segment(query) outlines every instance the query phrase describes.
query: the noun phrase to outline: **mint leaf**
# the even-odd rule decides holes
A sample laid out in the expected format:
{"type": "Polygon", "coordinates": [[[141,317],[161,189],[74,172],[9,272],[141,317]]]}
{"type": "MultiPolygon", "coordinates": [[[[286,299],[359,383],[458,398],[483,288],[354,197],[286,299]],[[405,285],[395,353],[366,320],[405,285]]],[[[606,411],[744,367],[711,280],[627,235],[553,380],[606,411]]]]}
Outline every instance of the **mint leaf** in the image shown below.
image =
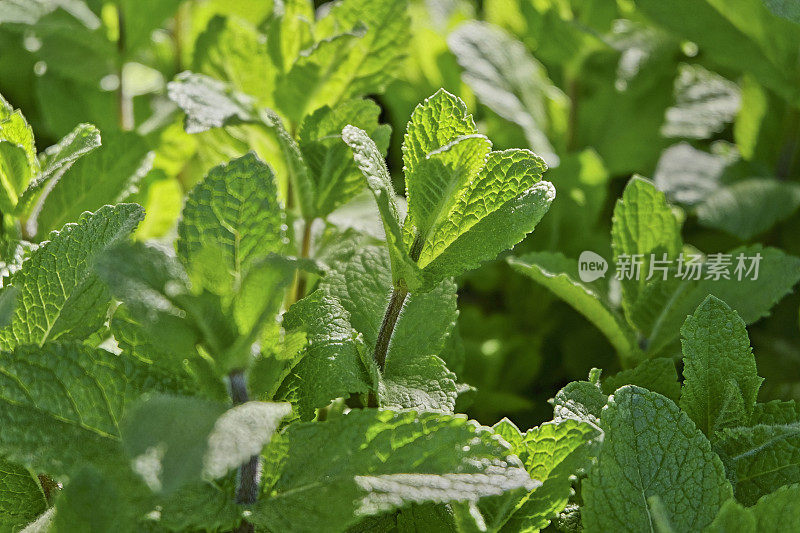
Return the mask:
{"type": "Polygon", "coordinates": [[[580,469],[586,467],[593,454],[592,441],[601,433],[590,424],[572,420],[565,420],[558,423],[546,423],[525,433],[522,444],[525,450],[521,457],[526,469],[534,480],[542,480],[542,485],[529,494],[514,512],[504,527],[503,531],[543,530],[565,508],[572,491],[570,478],[580,469]]]}
{"type": "Polygon", "coordinates": [[[251,518],[254,525],[272,530],[315,531],[323,522],[330,531],[343,531],[360,517],[388,511],[414,503],[459,501],[476,502],[481,498],[520,488],[533,489],[536,485],[503,443],[491,438],[491,433],[464,418],[412,412],[399,413],[373,410],[353,410],[347,415],[321,423],[294,423],[273,442],[267,456],[278,460],[284,449],[287,454],[280,462],[282,472],[256,507],[251,518]],[[447,453],[432,453],[434,450],[448,450],[447,453]]]}
{"type": "Polygon", "coordinates": [[[16,531],[29,523],[46,510],[47,504],[44,493],[36,477],[28,469],[0,458],[0,531],[16,531]]]}
{"type": "Polygon", "coordinates": [[[34,214],[39,234],[60,228],[66,223],[76,221],[84,211],[93,211],[106,204],[112,204],[124,201],[131,195],[152,166],[153,156],[145,139],[133,132],[124,132],[113,135],[104,135],[104,146],[75,162],[72,166],[55,184],[46,196],[40,210],[34,214]]]}
{"type": "Polygon", "coordinates": [[[756,533],[756,521],[751,510],[744,507],[733,499],[727,501],[723,504],[713,522],[704,529],[704,533],[724,533],[729,532],[752,533],[756,533]]]}
{"type": "Polygon", "coordinates": [[[509,257],[508,262],[515,270],[531,278],[551,291],[582,314],[604,334],[622,357],[636,358],[639,351],[634,332],[622,317],[618,316],[604,297],[593,287],[575,279],[578,272],[577,261],[569,259],[558,253],[544,252],[535,252],[519,257],[509,257]]]}
{"type": "Polygon", "coordinates": [[[94,126],[87,124],[80,124],[75,129],[56,144],[46,149],[41,156],[41,171],[29,185],[20,198],[16,210],[17,214],[28,214],[38,212],[41,208],[42,197],[46,195],[65,172],[69,170],[79,158],[99,147],[101,143],[100,133],[94,126]]]}
{"type": "Polygon", "coordinates": [[[325,407],[331,400],[353,393],[367,393],[371,388],[372,382],[363,365],[361,355],[363,347],[350,323],[350,315],[336,299],[327,295],[322,291],[316,291],[293,305],[284,316],[283,327],[289,331],[305,331],[308,341],[304,355],[283,384],[277,397],[288,399],[297,405],[298,415],[305,420],[313,418],[315,409],[325,407]]]}
{"type": "Polygon", "coordinates": [[[448,38],[448,44],[464,70],[462,77],[464,81],[476,94],[481,102],[506,120],[517,124],[523,129],[529,147],[542,156],[549,165],[558,166],[559,158],[548,137],[554,122],[561,122],[566,113],[568,99],[549,79],[542,64],[529,54],[525,46],[500,28],[481,22],[468,22],[458,27],[448,38]],[[556,120],[551,120],[550,113],[559,114],[556,120]]]}
{"type": "Polygon", "coordinates": [[[315,185],[314,212],[317,216],[325,216],[350,200],[363,189],[363,178],[353,158],[352,150],[342,141],[340,133],[345,126],[352,125],[366,131],[370,138],[374,139],[380,153],[385,154],[388,146],[391,129],[388,125],[378,125],[380,109],[372,100],[347,100],[332,108],[328,106],[320,108],[306,118],[301,125],[298,135],[298,144],[315,185]]]}
{"type": "Polygon", "coordinates": [[[768,230],[777,223],[790,217],[800,206],[800,185],[769,179],[747,179],[722,188],[713,193],[697,209],[698,220],[705,226],[725,231],[743,240],[747,240],[768,230]]]}
{"type": "Polygon", "coordinates": [[[557,393],[551,402],[554,408],[553,421],[558,422],[572,419],[589,423],[599,428],[599,424],[602,411],[608,401],[608,395],[604,394],[598,384],[587,381],[576,381],[568,384],[557,393]]]}
{"type": "MultiPolygon", "coordinates": [[[[447,279],[428,293],[411,294],[407,299],[397,322],[387,354],[379,398],[383,407],[452,412],[457,394],[455,377],[439,358],[457,318],[455,284],[447,279]]],[[[329,273],[320,283],[320,288],[335,297],[349,313],[351,326],[362,335],[368,352],[373,353],[391,289],[390,259],[384,247],[369,246],[360,249],[346,262],[334,263],[329,273]]]]}
{"type": "Polygon", "coordinates": [[[4,98],[0,95],[0,207],[5,212],[10,212],[14,210],[20,196],[28,185],[30,180],[38,170],[39,166],[36,156],[36,152],[32,130],[19,110],[15,111],[4,98]]]}
{"type": "Polygon", "coordinates": [[[630,322],[633,308],[637,304],[645,289],[652,259],[676,259],[681,250],[682,244],[680,232],[680,225],[666,201],[664,194],[656,189],[652,183],[639,177],[634,177],[628,183],[621,198],[616,202],[612,224],[612,244],[615,262],[620,265],[621,258],[631,264],[640,263],[639,275],[622,279],[623,307],[630,322]]]}
{"type": "Polygon", "coordinates": [[[257,454],[269,442],[281,419],[289,413],[289,404],[274,404],[259,402],[248,402],[226,410],[223,405],[196,398],[155,396],[133,407],[126,416],[122,433],[125,449],[132,462],[132,467],[152,490],[170,492],[189,482],[198,480],[203,476],[209,479],[219,478],[257,454]]]}
{"type": "Polygon", "coordinates": [[[723,459],[735,489],[737,499],[746,505],[751,505],[761,497],[775,490],[781,486],[795,481],[800,471],[800,414],[793,402],[771,403],[756,408],[751,426],[727,428],[720,433],[714,446],[723,459]]]}
{"type": "Polygon", "coordinates": [[[20,346],[13,351],[0,353],[0,366],[3,384],[0,388],[0,415],[5,420],[11,421],[0,436],[0,452],[7,458],[37,471],[60,477],[69,475],[74,468],[89,461],[97,465],[119,465],[119,421],[123,414],[128,382],[121,359],[103,350],[90,348],[74,343],[48,343],[42,346],[20,346]]]}
{"type": "Polygon", "coordinates": [[[282,209],[278,202],[273,171],[252,152],[242,157],[212,169],[203,180],[188,194],[178,232],[177,246],[179,259],[183,262],[192,277],[205,287],[221,295],[229,294],[240,281],[247,268],[258,258],[284,249],[286,228],[282,209]]]}
{"type": "Polygon", "coordinates": [[[368,187],[374,196],[378,207],[385,231],[385,235],[391,258],[393,286],[420,287],[421,281],[417,265],[412,260],[404,243],[404,238],[395,198],[395,194],[385,161],[374,141],[361,129],[347,125],[342,132],[342,137],[345,143],[353,150],[354,158],[359,168],[366,179],[368,187]]]}
{"type": "Polygon", "coordinates": [[[362,95],[382,93],[403,63],[404,48],[410,37],[410,23],[405,0],[349,0],[335,4],[327,15],[318,21],[313,33],[318,42],[311,48],[303,51],[287,74],[278,84],[276,96],[281,111],[295,124],[299,124],[305,116],[314,110],[327,105],[333,107],[339,103],[362,95]]]}
{"type": "Polygon", "coordinates": [[[750,509],[756,519],[756,531],[775,531],[784,528],[790,530],[800,527],[800,508],[798,504],[800,493],[800,485],[794,484],[779,488],[774,492],[763,497],[750,509]]]}
{"type": "Polygon", "coordinates": [[[183,72],[176,77],[175,81],[170,82],[167,87],[169,98],[185,112],[186,118],[185,128],[187,133],[193,134],[228,125],[253,121],[253,102],[248,96],[238,93],[225,83],[202,74],[183,72]]]}
{"type": "Polygon", "coordinates": [[[665,115],[665,122],[660,131],[666,137],[677,137],[705,139],[722,130],[726,124],[733,121],[739,110],[741,102],[739,87],[721,76],[698,65],[680,64],[678,70],[678,75],[675,82],[675,105],[667,109],[665,115]]]}
{"type": "Polygon", "coordinates": [[[19,344],[41,344],[61,337],[84,338],[100,327],[105,319],[106,304],[110,298],[107,291],[93,271],[93,260],[110,246],[128,236],[143,216],[142,208],[134,204],[122,204],[112,207],[106,205],[95,212],[82,215],[76,224],[68,224],[59,232],[51,233],[51,240],[41,245],[12,277],[11,285],[19,290],[18,303],[11,323],[0,330],[0,349],[8,349],[19,344]]]}
{"type": "Polygon", "coordinates": [[[723,502],[733,497],[731,487],[725,477],[722,463],[713,451],[707,439],[674,403],[660,395],[635,386],[627,386],[615,391],[602,415],[601,422],[605,437],[598,459],[582,486],[582,522],[586,531],[639,531],[652,529],[653,519],[650,498],[657,497],[661,500],[663,515],[677,530],[700,530],[712,521],[723,502]]]}
{"type": "Polygon", "coordinates": [[[218,80],[230,83],[235,90],[250,96],[261,106],[270,107],[274,106],[273,93],[275,89],[277,72],[267,46],[267,41],[252,24],[240,18],[215,16],[209,23],[205,31],[198,36],[193,57],[192,70],[200,74],[204,74],[218,80]]]}
{"type": "Polygon", "coordinates": [[[667,358],[646,359],[633,368],[624,370],[614,375],[606,377],[602,383],[602,390],[607,394],[611,394],[619,388],[625,385],[635,385],[660,394],[677,403],[681,400],[681,389],[674,361],[667,358]]]}
{"type": "Polygon", "coordinates": [[[15,287],[8,287],[3,290],[0,290],[0,328],[7,326],[11,322],[17,303],[18,289],[15,287]]]}
{"type": "Polygon", "coordinates": [[[681,394],[680,407],[710,439],[723,427],[747,424],[754,407],[759,387],[763,379],[758,376],[755,362],[744,323],[737,313],[719,299],[709,296],[687,320],[681,330],[684,359],[684,384],[681,394]]]}

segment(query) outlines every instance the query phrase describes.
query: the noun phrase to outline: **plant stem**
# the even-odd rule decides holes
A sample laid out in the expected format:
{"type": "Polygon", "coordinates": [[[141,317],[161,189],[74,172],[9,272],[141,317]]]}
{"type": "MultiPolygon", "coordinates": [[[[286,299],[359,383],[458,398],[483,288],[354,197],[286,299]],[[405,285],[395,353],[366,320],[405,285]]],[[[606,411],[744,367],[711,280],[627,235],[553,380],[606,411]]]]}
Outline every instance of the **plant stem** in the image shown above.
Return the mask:
{"type": "MultiPolygon", "coordinates": [[[[239,467],[239,482],[236,493],[236,503],[240,505],[251,505],[257,502],[260,478],[260,460],[259,455],[254,455],[239,467]]],[[[239,405],[249,401],[245,378],[243,370],[234,370],[229,374],[230,386],[230,393],[234,405],[239,405]]],[[[253,525],[244,520],[238,531],[243,532],[250,532],[254,531],[253,525]]]]}
{"type": "Polygon", "coordinates": [[[392,292],[387,308],[384,315],[378,335],[373,356],[381,372],[383,372],[390,343],[398,318],[408,296],[408,289],[395,287],[392,292]]]}
{"type": "MultiPolygon", "coordinates": [[[[310,254],[311,234],[313,220],[306,219],[304,222],[304,229],[301,248],[301,258],[308,258],[310,254]]],[[[307,274],[301,270],[298,270],[295,288],[294,301],[297,301],[301,299],[305,296],[307,285],[307,274]]]]}

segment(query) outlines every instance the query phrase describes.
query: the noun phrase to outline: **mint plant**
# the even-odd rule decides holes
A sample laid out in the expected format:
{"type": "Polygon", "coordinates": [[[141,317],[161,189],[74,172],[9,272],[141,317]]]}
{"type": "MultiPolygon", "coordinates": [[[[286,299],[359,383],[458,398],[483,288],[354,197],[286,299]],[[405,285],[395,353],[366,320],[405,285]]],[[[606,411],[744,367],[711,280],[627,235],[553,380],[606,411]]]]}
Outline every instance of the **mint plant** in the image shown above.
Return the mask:
{"type": "Polygon", "coordinates": [[[3,0],[0,8],[0,532],[387,532],[768,531],[800,529],[797,390],[800,184],[797,13],[788,2],[697,0],[682,10],[651,0],[628,2],[465,0],[240,0],[3,0]]]}

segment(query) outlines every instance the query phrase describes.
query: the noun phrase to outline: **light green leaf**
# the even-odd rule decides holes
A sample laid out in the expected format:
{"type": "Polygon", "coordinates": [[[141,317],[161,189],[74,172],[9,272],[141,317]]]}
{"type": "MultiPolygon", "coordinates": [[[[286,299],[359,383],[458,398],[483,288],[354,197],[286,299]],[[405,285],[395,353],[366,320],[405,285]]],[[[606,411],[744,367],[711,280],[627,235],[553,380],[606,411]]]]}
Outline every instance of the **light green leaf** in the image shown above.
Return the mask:
{"type": "Polygon", "coordinates": [[[620,257],[627,258],[629,264],[640,264],[638,278],[634,272],[633,279],[626,276],[622,279],[623,307],[630,322],[632,309],[637,304],[645,289],[652,259],[661,260],[665,254],[667,259],[676,259],[681,250],[682,244],[680,232],[680,224],[666,202],[664,194],[656,189],[652,183],[639,177],[633,177],[627,185],[621,198],[616,202],[612,223],[612,241],[615,263],[620,264],[620,257]]]}
{"type": "MultiPolygon", "coordinates": [[[[456,285],[450,280],[445,280],[430,292],[409,295],[394,329],[379,390],[380,405],[385,407],[411,409],[422,411],[432,410],[453,413],[457,391],[455,377],[439,358],[457,318],[456,297],[456,285]]],[[[383,247],[362,247],[347,261],[334,263],[329,273],[320,283],[319,287],[336,298],[349,313],[351,326],[362,335],[369,355],[373,353],[391,290],[391,276],[389,255],[383,247]]]]}
{"type": "Polygon", "coordinates": [[[163,26],[164,22],[174,14],[182,0],[121,0],[117,9],[121,10],[124,22],[124,49],[129,53],[148,46],[152,42],[151,35],[153,31],[163,26]]]}
{"type": "Polygon", "coordinates": [[[578,272],[578,265],[576,261],[569,259],[558,253],[544,252],[535,252],[519,257],[509,257],[508,262],[515,270],[531,278],[548,289],[582,314],[604,334],[622,357],[635,358],[639,350],[636,342],[635,333],[625,321],[611,307],[604,297],[593,287],[576,279],[578,272]]]}
{"type": "Polygon", "coordinates": [[[305,331],[308,341],[304,356],[284,382],[278,397],[287,399],[297,406],[298,413],[303,420],[314,418],[315,409],[325,407],[331,400],[354,393],[365,393],[372,389],[372,380],[364,367],[361,357],[362,345],[350,323],[350,315],[336,299],[327,295],[322,291],[316,291],[293,305],[284,316],[283,327],[288,331],[298,330],[305,331]]]}
{"type": "Polygon", "coordinates": [[[291,67],[302,51],[313,45],[313,27],[315,20],[314,4],[309,0],[283,0],[267,23],[265,32],[268,40],[268,49],[274,63],[281,74],[285,74],[291,67]]]}
{"type": "Polygon", "coordinates": [[[177,243],[178,255],[193,279],[217,294],[226,295],[240,282],[244,273],[256,259],[284,249],[286,229],[283,210],[278,200],[274,174],[253,152],[214,168],[207,175],[188,195],[179,226],[177,243]]]}
{"type": "Polygon", "coordinates": [[[305,119],[300,128],[298,136],[298,143],[315,185],[314,212],[321,216],[325,216],[350,200],[364,187],[364,181],[348,146],[341,139],[341,131],[345,126],[350,125],[363,129],[375,142],[380,154],[385,154],[388,146],[391,130],[390,126],[377,124],[381,109],[371,100],[359,99],[343,102],[333,108],[326,106],[319,109],[305,119]]]}
{"type": "Polygon", "coordinates": [[[46,149],[41,156],[41,171],[31,183],[20,198],[16,210],[17,214],[28,214],[32,212],[37,212],[41,209],[40,200],[61,177],[82,156],[94,150],[101,145],[100,132],[94,126],[87,124],[80,124],[75,129],[56,144],[46,149]]]}
{"type": "Polygon", "coordinates": [[[135,191],[138,184],[151,168],[153,160],[153,155],[145,139],[133,132],[123,132],[103,137],[104,146],[76,162],[55,184],[52,189],[46,196],[40,211],[31,214],[36,221],[38,234],[43,234],[61,228],[65,223],[77,221],[82,212],[95,210],[106,204],[112,204],[124,201],[135,191]]]}
{"type": "Polygon", "coordinates": [[[270,440],[279,423],[290,411],[289,404],[254,402],[248,402],[226,410],[222,404],[196,398],[163,396],[159,395],[150,398],[132,408],[125,420],[122,432],[124,445],[134,470],[154,492],[170,492],[187,483],[198,480],[203,476],[209,479],[219,478],[260,452],[270,440]]]}
{"type": "Polygon", "coordinates": [[[224,18],[216,16],[209,23],[205,31],[197,39],[192,66],[193,71],[231,84],[235,90],[250,96],[261,106],[270,107],[274,105],[273,95],[278,71],[268,51],[266,38],[259,33],[254,26],[242,19],[233,17],[224,18]]]}
{"type": "Polygon", "coordinates": [[[530,430],[524,436],[523,445],[526,450],[522,458],[525,467],[533,479],[541,480],[543,484],[528,495],[503,527],[503,531],[532,531],[544,529],[566,506],[572,490],[570,477],[588,465],[593,453],[592,441],[601,434],[592,424],[571,420],[565,420],[558,423],[546,423],[530,430]]]}
{"type": "Polygon", "coordinates": [[[11,285],[19,290],[18,303],[11,323],[0,330],[0,348],[8,349],[18,344],[40,344],[61,337],[84,338],[100,327],[105,319],[106,309],[110,295],[93,271],[93,262],[104,250],[128,236],[143,216],[143,210],[135,204],[121,204],[113,207],[105,206],[92,213],[83,214],[76,224],[68,224],[59,232],[52,233],[50,241],[45,243],[32,253],[22,268],[11,277],[11,285]]]}
{"type": "Polygon", "coordinates": [[[228,84],[205,75],[188,72],[183,72],[173,81],[167,85],[169,98],[186,113],[185,130],[189,134],[199,133],[210,129],[254,120],[253,102],[251,98],[232,89],[228,84]]]}
{"type": "Polygon", "coordinates": [[[317,531],[322,522],[330,532],[344,531],[364,516],[388,511],[414,503],[477,502],[480,498],[522,488],[530,490],[537,486],[503,442],[492,437],[491,433],[464,418],[413,412],[396,413],[376,410],[353,410],[347,415],[321,423],[293,423],[273,444],[275,454],[287,453],[281,474],[256,507],[251,518],[256,526],[272,530],[317,531]]]}
{"type": "Polygon", "coordinates": [[[296,125],[310,112],[326,105],[333,107],[340,102],[365,95],[382,93],[403,66],[403,57],[410,35],[410,22],[407,12],[407,0],[349,0],[334,4],[327,16],[317,22],[314,33],[319,42],[310,49],[303,51],[286,76],[279,83],[276,95],[280,109],[296,125]]]}
{"type": "Polygon", "coordinates": [[[10,423],[6,424],[0,438],[0,452],[9,459],[37,471],[58,477],[68,476],[75,467],[91,462],[97,465],[120,465],[118,423],[123,413],[128,381],[124,372],[123,359],[103,350],[89,348],[76,343],[48,343],[42,346],[19,346],[14,351],[0,353],[0,417],[10,423]]]}
{"type": "Polygon", "coordinates": [[[722,462],[713,452],[707,439],[675,404],[663,396],[635,386],[626,386],[616,391],[602,415],[601,422],[605,437],[597,462],[582,485],[582,521],[585,531],[649,531],[653,529],[653,516],[649,498],[660,497],[664,517],[678,531],[700,530],[713,520],[722,504],[732,497],[732,489],[725,476],[722,462]]]}
{"type": "Polygon", "coordinates": [[[762,379],[758,375],[744,322],[728,305],[713,296],[709,296],[686,321],[681,331],[684,359],[684,385],[681,393],[680,407],[709,438],[713,438],[716,432],[726,427],[746,424],[750,419],[762,379]]]}
{"type": "Polygon", "coordinates": [[[543,65],[530,54],[523,44],[499,28],[486,23],[472,21],[459,26],[448,38],[448,44],[464,71],[461,78],[474,91],[481,102],[505,119],[517,124],[523,129],[530,148],[542,156],[549,166],[558,166],[559,158],[547,135],[560,134],[558,126],[563,124],[567,115],[568,99],[548,78],[543,65]],[[557,117],[551,120],[550,113],[557,113],[557,117]]]}
{"type": "Polygon", "coordinates": [[[0,458],[0,529],[3,533],[17,531],[30,522],[46,510],[47,504],[43,491],[36,477],[26,468],[0,458]]]}
{"type": "Polygon", "coordinates": [[[38,172],[39,166],[36,156],[36,152],[32,130],[19,110],[15,111],[11,105],[0,94],[0,208],[5,212],[11,212],[16,205],[19,197],[28,185],[29,180],[38,172]]]}
{"type": "Polygon", "coordinates": [[[633,368],[625,370],[604,379],[602,383],[602,389],[607,394],[611,394],[617,389],[625,385],[635,385],[660,394],[677,403],[680,399],[681,389],[674,360],[667,358],[646,359],[633,368]]]}
{"type": "Polygon", "coordinates": [[[705,226],[722,230],[743,240],[748,240],[772,228],[775,224],[788,218],[800,207],[800,185],[771,179],[747,179],[719,189],[710,195],[697,209],[698,220],[705,226]]]}
{"type": "Polygon", "coordinates": [[[353,151],[355,161],[367,181],[367,185],[375,197],[383,224],[387,243],[390,254],[392,270],[392,282],[394,287],[403,286],[409,288],[418,288],[421,284],[419,270],[416,264],[410,257],[405,244],[391,179],[384,159],[374,141],[362,130],[356,127],[348,125],[342,130],[342,137],[344,141],[353,151]]]}

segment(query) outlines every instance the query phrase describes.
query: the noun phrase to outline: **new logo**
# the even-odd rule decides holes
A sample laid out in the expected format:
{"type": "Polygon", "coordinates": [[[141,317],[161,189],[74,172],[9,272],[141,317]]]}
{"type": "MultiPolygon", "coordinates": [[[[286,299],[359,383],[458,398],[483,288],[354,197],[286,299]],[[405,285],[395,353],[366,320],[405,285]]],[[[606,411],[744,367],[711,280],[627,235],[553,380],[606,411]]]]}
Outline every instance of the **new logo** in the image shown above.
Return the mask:
{"type": "Polygon", "coordinates": [[[603,257],[592,251],[584,251],[579,255],[578,268],[579,279],[584,282],[591,282],[605,276],[608,269],[608,263],[603,257]]]}

